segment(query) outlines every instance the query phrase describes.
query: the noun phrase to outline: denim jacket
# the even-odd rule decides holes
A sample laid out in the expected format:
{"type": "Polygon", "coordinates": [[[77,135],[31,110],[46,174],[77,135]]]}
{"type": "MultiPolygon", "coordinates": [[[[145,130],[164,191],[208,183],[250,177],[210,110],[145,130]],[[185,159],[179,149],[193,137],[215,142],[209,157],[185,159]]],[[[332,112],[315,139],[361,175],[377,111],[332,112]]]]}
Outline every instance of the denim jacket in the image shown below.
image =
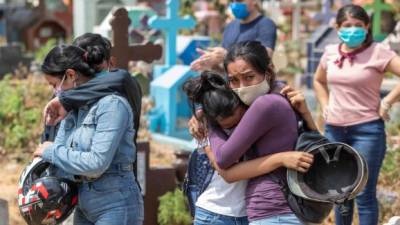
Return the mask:
{"type": "Polygon", "coordinates": [[[90,101],[97,100],[108,95],[117,93],[125,97],[128,101],[133,109],[134,117],[133,121],[135,130],[138,130],[139,126],[141,107],[142,91],[138,81],[125,70],[119,69],[114,69],[108,72],[106,70],[96,74],[96,77],[75,88],[64,91],[60,94],[59,99],[61,103],[67,111],[73,110],[85,105],[90,101]]]}
{"type": "Polygon", "coordinates": [[[133,114],[130,106],[125,98],[115,95],[109,95],[96,102],[72,111],[67,116],[61,123],[59,131],[53,144],[44,150],[42,157],[43,159],[53,164],[67,173],[92,178],[99,178],[103,173],[114,172],[118,168],[130,165],[135,161],[136,148],[133,142],[133,138],[136,132],[133,127],[133,114]]]}

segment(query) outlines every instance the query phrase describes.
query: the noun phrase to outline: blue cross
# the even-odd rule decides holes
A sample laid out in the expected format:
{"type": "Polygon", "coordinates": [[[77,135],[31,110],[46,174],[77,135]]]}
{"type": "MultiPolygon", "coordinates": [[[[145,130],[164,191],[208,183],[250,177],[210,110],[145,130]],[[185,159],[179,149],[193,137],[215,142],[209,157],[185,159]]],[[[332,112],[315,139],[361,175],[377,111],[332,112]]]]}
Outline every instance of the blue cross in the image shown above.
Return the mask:
{"type": "Polygon", "coordinates": [[[179,0],[167,0],[167,13],[166,17],[162,18],[158,16],[154,16],[149,20],[149,24],[151,28],[157,29],[164,30],[166,34],[166,47],[165,62],[166,66],[171,66],[176,65],[177,56],[176,51],[176,38],[179,30],[184,28],[189,29],[193,28],[196,23],[194,19],[190,16],[186,16],[181,19],[178,14],[179,10],[179,0]]]}

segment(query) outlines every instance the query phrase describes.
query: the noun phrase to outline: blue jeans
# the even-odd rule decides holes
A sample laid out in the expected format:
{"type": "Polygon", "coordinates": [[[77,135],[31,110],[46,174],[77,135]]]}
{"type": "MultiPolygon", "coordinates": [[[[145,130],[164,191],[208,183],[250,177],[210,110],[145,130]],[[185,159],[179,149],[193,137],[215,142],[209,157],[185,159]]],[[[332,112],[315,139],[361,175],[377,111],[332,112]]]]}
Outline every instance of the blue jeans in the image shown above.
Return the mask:
{"type": "Polygon", "coordinates": [[[234,217],[217,214],[201,208],[197,206],[195,212],[194,225],[248,225],[248,222],[247,217],[234,217]]]}
{"type": "Polygon", "coordinates": [[[115,174],[116,179],[108,179],[104,181],[109,183],[106,186],[105,183],[97,182],[100,184],[88,182],[82,183],[79,188],[78,204],[75,210],[74,219],[74,225],[142,225],[144,218],[143,198],[136,183],[131,179],[126,179],[126,184],[114,185],[113,183],[118,177],[123,179],[122,175],[115,174]]]}
{"type": "MultiPolygon", "coordinates": [[[[376,196],[376,187],[380,170],[386,151],[386,136],[383,121],[379,119],[374,121],[364,123],[351,126],[338,127],[340,126],[325,125],[325,136],[332,141],[336,141],[346,143],[354,148],[364,157],[367,162],[369,177],[365,188],[355,199],[359,214],[359,224],[366,225],[374,225],[378,224],[378,216],[379,212],[378,208],[378,204],[376,196]]],[[[352,221],[354,204],[354,199],[345,204],[350,208],[350,214],[347,216],[341,216],[337,207],[335,211],[335,219],[337,225],[351,225],[352,221]]]]}
{"type": "Polygon", "coordinates": [[[249,225],[302,225],[303,223],[292,213],[288,214],[279,215],[267,218],[254,221],[251,221],[249,225]]]}

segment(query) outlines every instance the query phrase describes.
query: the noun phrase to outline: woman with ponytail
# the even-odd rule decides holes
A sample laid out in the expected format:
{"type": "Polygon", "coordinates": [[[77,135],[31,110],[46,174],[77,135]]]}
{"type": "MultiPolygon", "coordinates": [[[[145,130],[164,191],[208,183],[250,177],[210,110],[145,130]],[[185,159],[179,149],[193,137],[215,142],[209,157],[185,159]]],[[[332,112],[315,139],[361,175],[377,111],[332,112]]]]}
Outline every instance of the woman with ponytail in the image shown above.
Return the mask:
{"type": "MultiPolygon", "coordinates": [[[[133,164],[135,160],[136,147],[132,141],[136,131],[133,126],[133,113],[128,101],[123,97],[111,94],[77,109],[71,110],[62,121],[56,137],[54,143],[45,142],[35,151],[34,156],[41,157],[67,173],[75,176],[79,191],[78,204],[75,211],[74,220],[74,225],[141,225],[143,221],[143,199],[133,173],[133,164]]],[[[94,77],[98,71],[91,66],[98,64],[99,54],[94,51],[86,51],[81,48],[70,45],[63,45],[54,48],[48,53],[42,65],[42,70],[48,83],[53,87],[56,95],[60,95],[63,91],[83,85],[94,77]]]]}
{"type": "Polygon", "coordinates": [[[352,225],[353,211],[353,201],[357,202],[360,224],[365,225],[378,225],[378,204],[376,196],[376,187],[379,173],[386,150],[386,138],[384,126],[384,121],[389,119],[389,111],[393,103],[399,100],[400,94],[400,84],[381,100],[380,89],[386,71],[400,77],[400,57],[390,50],[385,48],[382,44],[373,42],[370,19],[366,11],[361,6],[350,4],[339,9],[336,19],[337,30],[341,43],[327,46],[321,59],[314,77],[314,86],[316,94],[322,109],[325,122],[325,135],[332,141],[342,142],[350,145],[360,152],[366,160],[368,165],[369,177],[366,187],[355,199],[346,203],[344,207],[336,210],[336,225],[352,225]],[[351,210],[342,215],[341,209],[351,210]]]}

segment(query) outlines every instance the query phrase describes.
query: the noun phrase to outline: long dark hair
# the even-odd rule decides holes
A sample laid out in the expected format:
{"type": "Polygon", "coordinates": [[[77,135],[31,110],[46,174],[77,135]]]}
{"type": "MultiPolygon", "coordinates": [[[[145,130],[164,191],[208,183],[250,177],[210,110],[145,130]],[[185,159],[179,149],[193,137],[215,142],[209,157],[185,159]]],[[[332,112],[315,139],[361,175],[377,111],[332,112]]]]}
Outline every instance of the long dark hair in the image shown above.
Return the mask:
{"type": "Polygon", "coordinates": [[[366,11],[365,11],[363,7],[357,5],[351,4],[349,4],[344,6],[339,9],[336,18],[336,23],[339,28],[345,20],[346,21],[348,16],[350,16],[353,18],[363,21],[366,25],[370,25],[368,31],[366,39],[363,44],[368,46],[372,44],[373,42],[372,27],[370,22],[370,18],[366,11]]]}
{"type": "Polygon", "coordinates": [[[202,109],[207,120],[213,125],[218,126],[217,118],[225,118],[233,115],[238,106],[244,106],[237,95],[230,89],[224,78],[217,74],[208,71],[204,71],[199,77],[188,79],[183,85],[183,90],[188,96],[193,113],[196,117],[196,105],[200,105],[202,109]]]}
{"type": "Polygon", "coordinates": [[[273,69],[272,63],[272,59],[270,58],[266,49],[260,42],[256,41],[244,41],[246,42],[241,42],[234,45],[229,49],[227,54],[224,60],[224,68],[227,75],[229,70],[227,68],[229,64],[233,62],[237,59],[242,59],[251,65],[254,70],[259,73],[269,77],[267,79],[272,90],[274,86],[276,75],[273,69]]]}
{"type": "Polygon", "coordinates": [[[108,39],[98,34],[90,33],[86,33],[78,37],[73,41],[73,45],[77,46],[83,49],[88,52],[88,60],[90,66],[96,70],[96,72],[99,72],[104,69],[99,66],[105,61],[109,61],[111,56],[111,47],[112,49],[111,43],[108,39]]]}
{"type": "Polygon", "coordinates": [[[84,50],[78,47],[71,45],[61,45],[55,47],[47,54],[41,67],[42,72],[46,74],[58,77],[63,77],[67,69],[72,69],[82,75],[89,77],[93,77],[95,74],[95,70],[89,66],[88,58],[90,58],[90,54],[84,50]]]}

